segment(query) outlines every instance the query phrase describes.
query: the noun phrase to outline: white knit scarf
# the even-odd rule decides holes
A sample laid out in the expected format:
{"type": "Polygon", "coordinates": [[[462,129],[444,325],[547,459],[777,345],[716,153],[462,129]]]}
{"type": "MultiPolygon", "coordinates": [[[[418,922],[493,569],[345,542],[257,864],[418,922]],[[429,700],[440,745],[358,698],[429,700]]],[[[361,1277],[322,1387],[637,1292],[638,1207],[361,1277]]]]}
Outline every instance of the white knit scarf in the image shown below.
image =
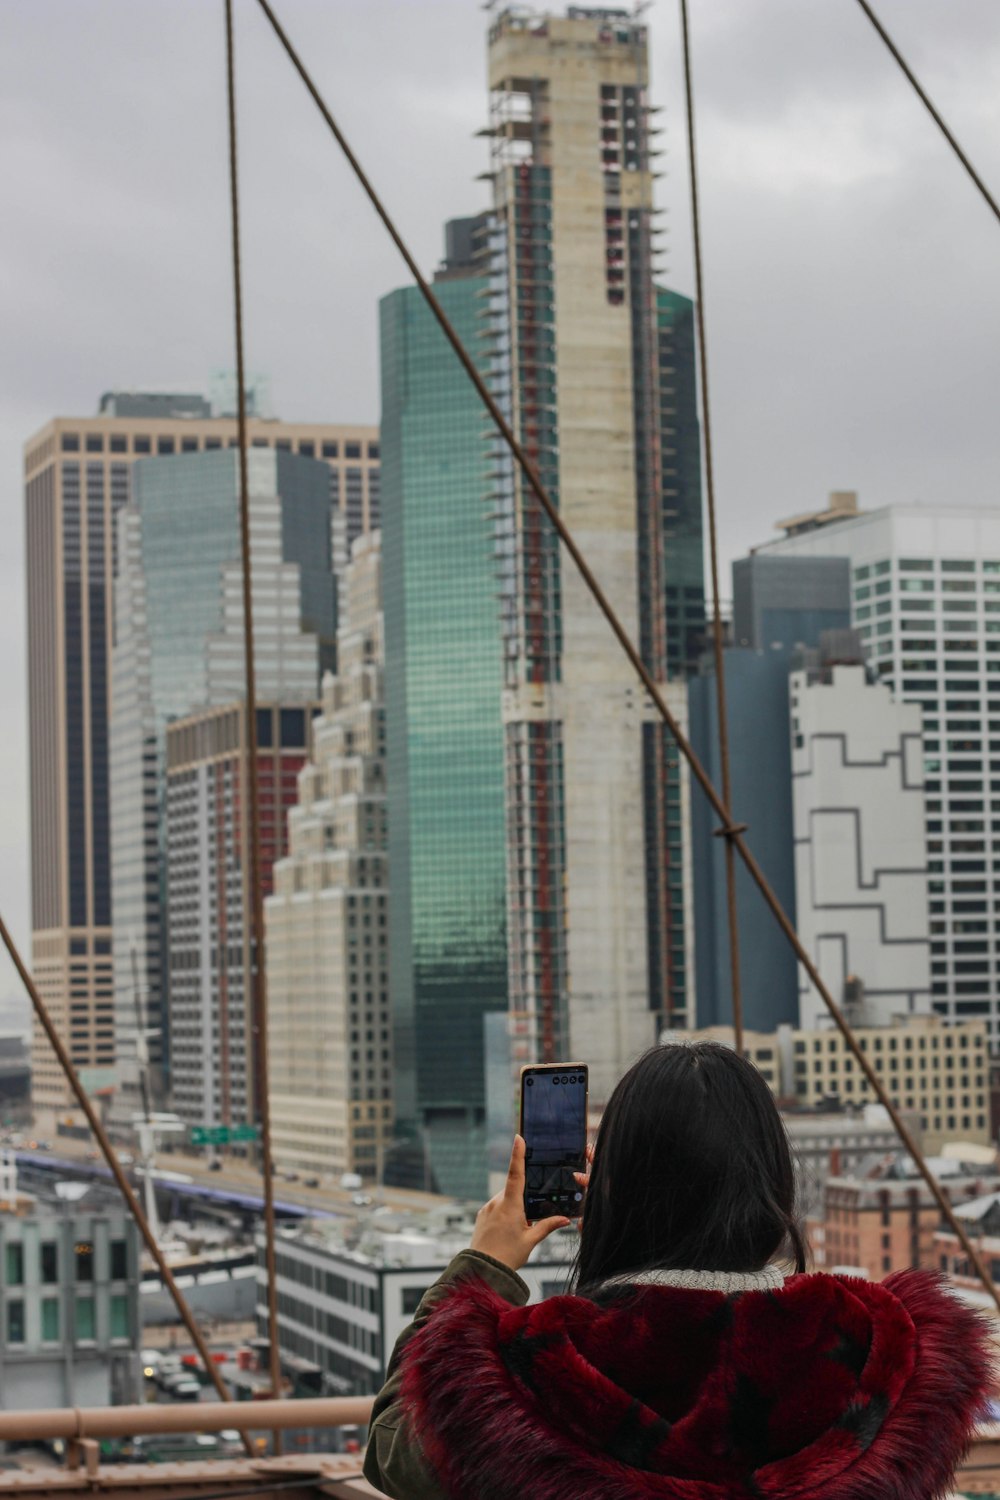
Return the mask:
{"type": "Polygon", "coordinates": [[[753,1291],[776,1291],[784,1285],[785,1274],[779,1266],[769,1265],[756,1272],[735,1272],[700,1270],[658,1269],[615,1276],[602,1284],[604,1288],[635,1285],[640,1286],[650,1285],[720,1292],[727,1295],[753,1291]]]}

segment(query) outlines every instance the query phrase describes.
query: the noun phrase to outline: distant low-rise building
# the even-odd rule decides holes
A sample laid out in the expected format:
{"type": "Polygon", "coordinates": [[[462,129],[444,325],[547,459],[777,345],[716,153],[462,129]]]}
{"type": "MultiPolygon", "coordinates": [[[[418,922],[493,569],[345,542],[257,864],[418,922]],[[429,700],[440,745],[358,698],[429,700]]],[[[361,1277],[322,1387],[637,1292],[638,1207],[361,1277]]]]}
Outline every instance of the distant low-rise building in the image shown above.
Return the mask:
{"type": "MultiPolygon", "coordinates": [[[[898,1108],[912,1116],[924,1134],[926,1148],[933,1152],[950,1140],[986,1145],[991,1139],[989,1104],[989,1064],[986,1021],[970,1021],[951,1026],[936,1015],[898,1016],[891,1025],[863,1026],[852,1016],[854,1035],[898,1108]]],[[[829,1112],[877,1105],[875,1095],[839,1030],[831,1026],[805,1029],[782,1026],[773,1033],[744,1031],[744,1054],[757,1066],[777,1098],[800,1110],[829,1112]]],[[[719,1025],[691,1033],[691,1037],[733,1044],[733,1027],[719,1025]]]]}
{"type": "MultiPolygon", "coordinates": [[[[277,1291],[279,1336],[283,1363],[290,1356],[320,1367],[324,1394],[366,1394],[378,1391],[384,1380],[385,1366],[397,1338],[412,1317],[424,1293],[459,1250],[468,1246],[473,1221],[459,1205],[444,1205],[425,1214],[381,1214],[346,1231],[326,1220],[280,1232],[277,1247],[277,1291]]],[[[519,1272],[536,1300],[564,1291],[578,1241],[575,1232],[550,1236],[519,1272]]],[[[267,1330],[265,1253],[263,1235],[258,1236],[258,1326],[263,1335],[267,1330]]]]}
{"type": "Polygon", "coordinates": [[[3,1305],[0,1344],[0,1384],[5,1409],[32,1411],[71,1406],[91,1407],[131,1403],[140,1399],[139,1253],[136,1226],[128,1214],[119,1212],[77,1213],[40,1210],[23,1216],[0,1213],[0,1295],[3,1305]]]}
{"type": "MultiPolygon", "coordinates": [[[[909,1156],[897,1154],[880,1162],[875,1158],[866,1173],[862,1168],[856,1175],[831,1177],[826,1185],[820,1235],[813,1237],[813,1253],[817,1269],[845,1268],[876,1280],[896,1270],[912,1267],[937,1268],[942,1251],[935,1244],[941,1216],[937,1203],[909,1156]]],[[[944,1157],[930,1159],[929,1165],[950,1202],[958,1204],[1000,1191],[1000,1175],[995,1158],[991,1166],[944,1157]]]]}
{"type": "MultiPolygon", "coordinates": [[[[855,1036],[898,1107],[915,1112],[923,1121],[926,1149],[936,1152],[945,1140],[964,1140],[985,1145],[989,1140],[987,1024],[985,1020],[949,1025],[935,1015],[901,1017],[895,1025],[855,1027],[855,1036]]],[[[836,1100],[841,1104],[858,1105],[874,1102],[874,1095],[839,1030],[827,1028],[791,1032],[793,1074],[790,1091],[804,1107],[815,1108],[836,1100]]]]}

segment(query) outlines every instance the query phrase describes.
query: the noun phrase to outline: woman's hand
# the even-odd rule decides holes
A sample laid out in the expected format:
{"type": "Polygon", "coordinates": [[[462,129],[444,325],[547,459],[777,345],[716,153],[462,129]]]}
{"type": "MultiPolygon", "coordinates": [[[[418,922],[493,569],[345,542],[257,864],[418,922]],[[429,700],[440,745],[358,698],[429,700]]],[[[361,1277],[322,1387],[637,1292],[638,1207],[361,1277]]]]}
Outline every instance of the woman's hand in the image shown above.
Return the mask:
{"type": "Polygon", "coordinates": [[[505,1188],[485,1204],[478,1213],[470,1247],[490,1256],[516,1271],[525,1264],[533,1248],[555,1230],[567,1226],[571,1220],[562,1216],[553,1216],[533,1224],[527,1222],[524,1207],[525,1166],[525,1141],[517,1134],[514,1141],[505,1188]]]}

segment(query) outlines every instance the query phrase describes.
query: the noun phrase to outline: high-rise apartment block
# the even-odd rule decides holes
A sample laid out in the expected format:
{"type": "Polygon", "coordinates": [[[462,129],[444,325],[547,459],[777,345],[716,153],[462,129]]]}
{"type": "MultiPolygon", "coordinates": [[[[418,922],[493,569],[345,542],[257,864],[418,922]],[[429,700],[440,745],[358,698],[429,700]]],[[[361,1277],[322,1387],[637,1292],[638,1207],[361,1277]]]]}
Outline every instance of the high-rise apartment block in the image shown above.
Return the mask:
{"type": "MultiPolygon", "coordinates": [[[[248,729],[245,701],[217,709],[205,709],[169,724],[166,729],[164,842],[166,849],[166,892],[171,1102],[174,1110],[191,1125],[232,1126],[254,1122],[257,1097],[253,1035],[253,947],[248,919],[251,907],[247,777],[248,729]]],[[[310,711],[304,706],[257,704],[258,841],[260,878],[265,896],[271,892],[273,864],[287,851],[287,813],[295,805],[298,774],[306,760],[310,711]]]]}
{"type": "Polygon", "coordinates": [[[273,1153],[280,1167],[339,1175],[345,1171],[380,1180],[385,1152],[393,1136],[391,1026],[388,963],[388,890],[383,683],[382,575],[378,535],[357,539],[344,577],[337,675],[324,677],[321,712],[312,723],[312,753],[298,780],[298,802],[289,815],[289,852],[274,869],[274,891],[265,906],[273,1153]]]}
{"type": "MultiPolygon", "coordinates": [[[[390,870],[390,958],[398,1140],[387,1165],[391,1181],[473,1197],[485,1192],[484,1016],[507,1010],[501,633],[494,531],[489,499],[490,450],[484,413],[474,388],[414,286],[394,291],[381,302],[381,346],[387,732],[390,870]]],[[[484,222],[465,220],[448,227],[446,266],[434,289],[467,347],[482,354],[487,277],[480,252],[484,222]]]]}
{"type": "Polygon", "coordinates": [[[852,619],[862,638],[870,664],[900,700],[923,708],[932,995],[934,1008],[949,1019],[980,1017],[988,1021],[992,1046],[1000,1044],[997,943],[1000,938],[1000,862],[996,852],[1000,823],[1000,511],[982,511],[956,506],[899,506],[830,520],[819,526],[796,527],[784,538],[759,549],[763,554],[784,557],[847,557],[852,570],[852,619]]]}
{"type": "MultiPolygon", "coordinates": [[[[114,936],[121,1112],[138,1107],[138,1079],[133,1041],[141,1012],[169,1031],[170,1007],[163,1005],[173,961],[166,921],[166,733],[168,724],[199,709],[233,705],[244,693],[244,640],[239,518],[239,463],[234,451],[169,456],[134,465],[131,500],[118,517],[120,561],[116,592],[110,759],[112,770],[111,820],[114,936]]],[[[273,451],[250,453],[247,476],[258,695],[263,702],[301,708],[316,701],[321,663],[334,660],[335,617],[328,474],[316,459],[273,451]]],[[[205,1027],[209,1028],[214,984],[207,959],[201,964],[205,1027]]],[[[210,954],[218,948],[226,918],[223,908],[208,913],[210,954]]],[[[191,935],[182,921],[175,936],[187,955],[191,935]]],[[[195,1080],[178,1080],[184,1098],[202,1086],[195,1080]]],[[[241,848],[238,830],[226,834],[235,853],[241,848]]]]}
{"type": "MultiPolygon", "coordinates": [[[[201,396],[108,393],[97,417],[54,419],[26,442],[25,465],[32,882],[32,962],[35,979],[89,1089],[111,1085],[115,1075],[115,1009],[112,946],[109,756],[113,582],[117,569],[116,513],[129,499],[130,468],[135,460],[235,445],[235,422],[213,417],[201,396]]],[[[282,448],[327,461],[331,499],[348,531],[378,523],[378,436],[375,428],[253,421],[248,430],[253,447],[282,448]]],[[[33,1095],[36,1106],[72,1109],[72,1098],[43,1034],[36,1032],[33,1047],[33,1095]]]]}
{"type": "MultiPolygon", "coordinates": [[[[515,429],[647,665],[683,716],[684,686],[667,680],[687,667],[687,610],[701,620],[702,594],[694,390],[674,358],[686,315],[679,299],[665,300],[654,282],[654,113],[647,95],[647,32],[623,11],[573,9],[564,17],[503,10],[491,25],[489,45],[493,202],[488,310],[499,392],[515,429]]],[[[683,1024],[689,1015],[689,882],[683,833],[686,784],[677,754],[574,568],[568,565],[529,486],[497,449],[494,503],[500,517],[510,981],[510,1007],[529,1024],[537,1057],[588,1057],[595,1098],[605,1098],[625,1067],[665,1024],[683,1024]]]]}

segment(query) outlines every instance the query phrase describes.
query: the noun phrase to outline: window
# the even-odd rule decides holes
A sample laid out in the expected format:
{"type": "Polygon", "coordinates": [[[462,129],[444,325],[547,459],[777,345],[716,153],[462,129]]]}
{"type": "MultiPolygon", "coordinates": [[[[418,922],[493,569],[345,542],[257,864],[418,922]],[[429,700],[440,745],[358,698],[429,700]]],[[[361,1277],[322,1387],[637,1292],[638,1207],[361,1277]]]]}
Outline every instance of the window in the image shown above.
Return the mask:
{"type": "Polygon", "coordinates": [[[151,454],[151,440],[149,436],[135,436],[133,443],[133,449],[136,454],[151,454]]]}
{"type": "Polygon", "coordinates": [[[104,451],[104,440],[102,434],[94,433],[87,433],[85,441],[86,451],[90,453],[100,453],[104,451]]]}
{"type": "Polygon", "coordinates": [[[315,457],[315,443],[311,440],[300,440],[298,447],[299,454],[303,456],[315,457]]]}
{"type": "Polygon", "coordinates": [[[111,1275],[112,1280],[126,1280],[128,1276],[128,1249],[126,1240],[113,1240],[110,1247],[111,1275]]]}
{"type": "Polygon", "coordinates": [[[25,1340],[25,1323],[24,1304],[21,1299],[8,1300],[6,1310],[6,1337],[8,1345],[23,1344],[25,1340]]]}
{"type": "Polygon", "coordinates": [[[75,452],[79,451],[80,443],[79,434],[69,433],[63,433],[61,439],[61,451],[66,452],[75,452]]]}
{"type": "Polygon", "coordinates": [[[367,455],[370,460],[377,460],[380,456],[380,447],[378,443],[368,443],[367,455]]]}
{"type": "Polygon", "coordinates": [[[323,441],[321,449],[323,458],[334,458],[338,457],[339,451],[339,444],[335,441],[323,441]]]}
{"type": "Polygon", "coordinates": [[[7,1287],[23,1285],[24,1280],[24,1262],[23,1245],[19,1242],[11,1242],[5,1246],[5,1279],[7,1287]]]}
{"type": "Polygon", "coordinates": [[[46,1284],[55,1284],[59,1281],[58,1266],[58,1244],[52,1240],[41,1243],[40,1250],[40,1265],[41,1281],[46,1284]]]}
{"type": "Polygon", "coordinates": [[[361,459],[361,447],[360,443],[354,442],[345,443],[344,451],[346,459],[361,459]]]}
{"type": "Polygon", "coordinates": [[[127,437],[123,434],[111,434],[109,441],[109,445],[111,453],[123,453],[127,452],[127,437]]]}
{"type": "Polygon", "coordinates": [[[94,1251],[92,1242],[77,1242],[75,1246],[75,1279],[80,1282],[92,1282],[94,1278],[94,1251]]]}
{"type": "Polygon", "coordinates": [[[41,1299],[41,1337],[43,1342],[55,1343],[60,1341],[60,1306],[58,1298],[50,1297],[41,1299]]]}
{"type": "Polygon", "coordinates": [[[110,1299],[110,1338],[115,1339],[129,1339],[128,1299],[126,1295],[112,1295],[110,1299]]]}
{"type": "Polygon", "coordinates": [[[404,1287],[401,1293],[402,1311],[405,1316],[414,1314],[427,1288],[426,1286],[404,1287]]]}
{"type": "Polygon", "coordinates": [[[76,1297],[76,1342],[92,1341],[96,1338],[95,1304],[93,1297],[76,1297]]]}

